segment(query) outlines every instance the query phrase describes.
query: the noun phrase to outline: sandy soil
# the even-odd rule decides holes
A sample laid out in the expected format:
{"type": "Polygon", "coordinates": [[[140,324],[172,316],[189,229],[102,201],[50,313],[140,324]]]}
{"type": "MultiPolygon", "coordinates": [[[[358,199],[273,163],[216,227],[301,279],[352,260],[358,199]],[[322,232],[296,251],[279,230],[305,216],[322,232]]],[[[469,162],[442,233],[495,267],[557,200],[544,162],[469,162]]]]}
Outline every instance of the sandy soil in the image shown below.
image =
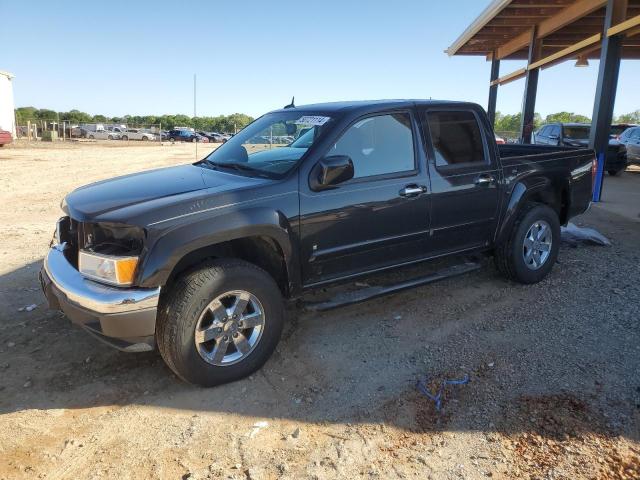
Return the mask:
{"type": "MultiPolygon", "coordinates": [[[[491,266],[479,272],[360,305],[315,315],[291,305],[287,330],[275,354],[262,370],[244,381],[208,390],[185,385],[173,376],[156,353],[126,354],[110,349],[74,327],[59,313],[47,310],[36,276],[60,211],[59,202],[67,191],[89,182],[139,170],[189,162],[195,158],[194,145],[159,146],[106,144],[44,145],[0,149],[0,451],[0,479],[41,478],[209,478],[256,479],[411,478],[456,479],[460,478],[639,479],[640,467],[640,224],[595,207],[579,221],[599,229],[613,240],[613,247],[562,247],[559,263],[548,280],[528,288],[503,281],[491,266]],[[446,387],[441,411],[414,386],[420,378],[435,390],[443,379],[470,377],[469,384],[446,387]],[[38,306],[32,311],[21,310],[32,303],[38,306]]],[[[199,146],[200,153],[213,147],[199,146]]]]}

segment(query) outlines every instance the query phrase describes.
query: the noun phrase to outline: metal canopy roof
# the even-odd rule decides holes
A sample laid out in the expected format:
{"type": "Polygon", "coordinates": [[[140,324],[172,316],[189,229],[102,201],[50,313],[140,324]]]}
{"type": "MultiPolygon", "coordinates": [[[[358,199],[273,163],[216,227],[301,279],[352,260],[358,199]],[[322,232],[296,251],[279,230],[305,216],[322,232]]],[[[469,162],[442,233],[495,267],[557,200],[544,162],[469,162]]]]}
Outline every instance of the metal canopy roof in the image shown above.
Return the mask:
{"type": "MultiPolygon", "coordinates": [[[[548,57],[582,42],[586,42],[583,47],[568,55],[562,55],[565,59],[575,57],[579,54],[591,58],[599,58],[601,38],[595,39],[596,35],[603,34],[606,0],[494,0],[445,52],[450,55],[483,55],[490,59],[495,55],[496,59],[527,59],[528,47],[531,41],[531,31],[534,25],[537,29],[537,38],[542,44],[541,57],[548,57]]],[[[623,59],[640,58],[640,0],[628,0],[626,19],[629,23],[625,32],[621,55],[623,59]]]]}

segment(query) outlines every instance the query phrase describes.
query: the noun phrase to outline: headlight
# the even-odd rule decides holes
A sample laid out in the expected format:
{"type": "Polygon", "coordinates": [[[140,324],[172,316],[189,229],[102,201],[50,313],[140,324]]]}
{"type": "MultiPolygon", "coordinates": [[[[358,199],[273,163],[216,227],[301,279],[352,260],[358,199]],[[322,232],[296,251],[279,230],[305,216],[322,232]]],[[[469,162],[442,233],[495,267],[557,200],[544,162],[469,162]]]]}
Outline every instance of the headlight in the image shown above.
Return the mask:
{"type": "Polygon", "coordinates": [[[114,285],[123,286],[132,285],[134,276],[138,261],[138,256],[118,256],[106,255],[89,252],[84,250],[80,250],[78,260],[79,272],[88,278],[114,285]]]}

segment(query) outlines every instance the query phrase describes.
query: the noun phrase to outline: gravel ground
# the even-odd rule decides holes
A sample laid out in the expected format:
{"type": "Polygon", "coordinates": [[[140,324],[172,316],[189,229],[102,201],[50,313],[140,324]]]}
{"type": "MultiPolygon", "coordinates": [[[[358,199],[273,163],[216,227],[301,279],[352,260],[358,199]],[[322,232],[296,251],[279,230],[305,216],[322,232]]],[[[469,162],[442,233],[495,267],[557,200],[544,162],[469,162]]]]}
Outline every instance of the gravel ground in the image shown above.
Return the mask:
{"type": "MultiPolygon", "coordinates": [[[[548,279],[534,286],[520,286],[503,280],[491,265],[481,271],[362,304],[319,314],[291,305],[285,335],[274,356],[260,372],[242,381],[205,391],[177,381],[156,353],[127,354],[112,350],[71,326],[61,314],[46,310],[36,277],[64,193],[78,185],[120,173],[189,161],[191,145],[134,147],[84,145],[62,148],[4,148],[0,156],[0,222],[4,227],[0,258],[0,478],[209,478],[254,479],[414,478],[453,479],[463,478],[640,479],[640,224],[595,207],[575,221],[598,229],[612,240],[612,247],[562,247],[558,264],[548,279]],[[470,382],[445,388],[441,412],[414,386],[419,378],[435,390],[443,379],[461,379],[468,374],[470,382]],[[34,303],[33,311],[18,311],[34,303]]],[[[341,291],[342,287],[306,298],[313,301],[341,291]]]]}

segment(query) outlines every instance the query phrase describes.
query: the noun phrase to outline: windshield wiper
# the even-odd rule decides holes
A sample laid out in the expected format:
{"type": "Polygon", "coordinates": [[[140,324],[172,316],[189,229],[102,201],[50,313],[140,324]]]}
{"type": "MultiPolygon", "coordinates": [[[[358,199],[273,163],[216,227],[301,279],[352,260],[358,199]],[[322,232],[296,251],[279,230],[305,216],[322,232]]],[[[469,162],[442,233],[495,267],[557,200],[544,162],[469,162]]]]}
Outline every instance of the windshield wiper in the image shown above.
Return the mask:
{"type": "Polygon", "coordinates": [[[250,172],[265,178],[269,178],[269,175],[264,172],[260,170],[243,163],[226,163],[210,161],[207,160],[207,163],[212,166],[217,168],[228,169],[239,171],[250,172]]]}

